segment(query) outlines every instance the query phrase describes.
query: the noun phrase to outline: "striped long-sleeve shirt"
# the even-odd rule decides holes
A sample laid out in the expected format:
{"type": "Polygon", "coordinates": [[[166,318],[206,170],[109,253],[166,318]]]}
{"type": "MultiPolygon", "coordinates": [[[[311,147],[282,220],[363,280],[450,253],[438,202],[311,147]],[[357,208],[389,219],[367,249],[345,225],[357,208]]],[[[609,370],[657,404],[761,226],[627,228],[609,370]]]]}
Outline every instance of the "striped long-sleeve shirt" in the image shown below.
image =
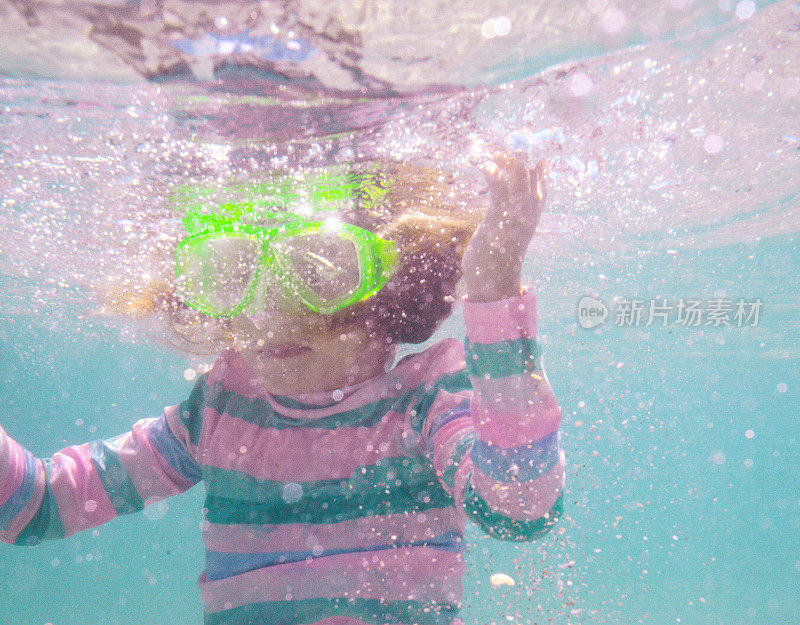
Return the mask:
{"type": "Polygon", "coordinates": [[[236,351],[225,352],[208,373],[200,377],[188,399],[157,418],[141,419],[127,434],[64,449],[45,461],[36,458],[0,430],[0,539],[22,545],[70,535],[185,490],[202,480],[206,490],[203,530],[207,564],[199,578],[206,625],[269,625],[458,624],[464,567],[463,542],[466,518],[501,540],[530,540],[549,530],[561,512],[565,459],[558,440],[561,414],[541,365],[537,341],[535,295],[531,293],[492,303],[465,303],[466,340],[445,339],[423,352],[405,357],[387,374],[349,388],[289,398],[269,394],[236,351]]]}

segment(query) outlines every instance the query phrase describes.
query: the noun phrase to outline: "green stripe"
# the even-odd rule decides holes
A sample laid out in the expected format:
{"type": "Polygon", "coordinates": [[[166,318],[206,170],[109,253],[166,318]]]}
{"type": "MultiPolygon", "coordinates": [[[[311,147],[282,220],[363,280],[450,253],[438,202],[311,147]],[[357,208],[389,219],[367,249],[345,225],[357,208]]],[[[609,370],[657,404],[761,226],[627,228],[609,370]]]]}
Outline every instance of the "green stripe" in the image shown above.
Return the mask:
{"type": "Polygon", "coordinates": [[[421,459],[400,457],[380,460],[380,464],[359,467],[349,479],[336,479],[302,482],[289,485],[269,480],[259,480],[244,473],[203,466],[204,476],[209,492],[204,505],[207,521],[220,524],[311,523],[329,524],[360,517],[411,512],[454,505],[454,500],[443,488],[432,466],[421,459]]]}
{"type": "Polygon", "coordinates": [[[198,378],[189,397],[184,401],[179,404],[179,414],[180,418],[190,435],[190,440],[193,445],[197,446],[200,436],[202,421],[202,411],[209,389],[207,384],[208,372],[198,378]]]}
{"type": "Polygon", "coordinates": [[[391,397],[367,404],[361,407],[329,416],[313,419],[291,418],[276,412],[268,402],[257,398],[246,398],[224,388],[220,382],[216,383],[207,397],[205,405],[220,413],[225,412],[261,427],[278,429],[301,428],[308,428],[332,430],[345,427],[370,427],[380,422],[391,409],[403,414],[414,401],[413,409],[416,413],[411,422],[412,428],[418,433],[421,429],[425,414],[440,390],[455,392],[471,388],[471,383],[465,369],[457,372],[443,375],[432,384],[419,386],[409,390],[396,397],[391,397]]]}
{"type": "Polygon", "coordinates": [[[459,608],[451,604],[409,601],[391,601],[376,599],[315,598],[291,601],[274,601],[251,604],[218,612],[204,614],[204,625],[309,625],[327,617],[343,616],[352,617],[371,624],[396,623],[423,625],[450,625],[459,613],[459,608]]]}
{"type": "Polygon", "coordinates": [[[91,458],[98,476],[111,503],[118,515],[139,511],[144,508],[143,499],[135,487],[127,471],[121,462],[115,449],[114,442],[120,437],[116,437],[108,440],[100,440],[92,441],[89,445],[91,458]]]}
{"type": "Polygon", "coordinates": [[[563,493],[557,500],[548,513],[543,517],[534,521],[519,521],[492,510],[488,503],[472,489],[469,475],[464,496],[464,503],[468,517],[492,537],[502,540],[511,541],[529,541],[545,535],[557,521],[563,512],[563,493]]]}
{"type": "MultiPolygon", "coordinates": [[[[472,389],[471,381],[466,369],[461,370],[453,373],[443,375],[430,385],[422,385],[424,392],[413,407],[413,416],[411,420],[411,426],[416,433],[420,433],[425,419],[431,406],[435,400],[440,390],[450,393],[455,393],[472,389]]],[[[414,394],[419,393],[417,389],[414,394]]]]}
{"type": "Polygon", "coordinates": [[[35,515],[15,540],[14,544],[21,546],[30,546],[38,544],[41,540],[56,539],[65,537],[65,530],[50,483],[50,479],[52,468],[52,459],[42,459],[46,476],[46,486],[44,496],[41,504],[35,515]]]}
{"type": "Polygon", "coordinates": [[[462,460],[476,440],[476,435],[473,431],[456,444],[447,466],[444,471],[441,479],[451,492],[454,490],[454,481],[455,475],[462,460]]]}
{"type": "Polygon", "coordinates": [[[530,338],[521,338],[489,344],[477,344],[465,339],[466,366],[470,376],[482,378],[499,378],[533,372],[540,369],[540,350],[537,340],[530,338]]]}

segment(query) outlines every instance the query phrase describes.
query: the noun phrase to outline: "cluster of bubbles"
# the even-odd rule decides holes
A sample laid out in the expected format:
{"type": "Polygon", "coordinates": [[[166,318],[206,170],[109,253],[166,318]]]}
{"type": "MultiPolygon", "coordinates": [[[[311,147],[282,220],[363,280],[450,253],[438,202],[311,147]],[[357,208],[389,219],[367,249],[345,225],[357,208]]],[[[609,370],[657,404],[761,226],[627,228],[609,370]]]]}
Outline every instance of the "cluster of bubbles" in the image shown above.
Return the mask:
{"type": "MultiPolygon", "coordinates": [[[[169,274],[170,253],[181,234],[181,221],[165,200],[179,184],[224,185],[237,176],[275,169],[303,170],[358,159],[411,161],[457,171],[475,191],[475,211],[486,206],[476,165],[491,144],[521,151],[532,163],[545,156],[551,158],[550,203],[531,253],[541,276],[574,263],[590,263],[635,247],[639,254],[672,253],[737,242],[757,245],[759,239],[800,231],[798,211],[788,211],[800,187],[800,143],[796,127],[800,78],[795,60],[800,46],[800,10],[788,2],[757,11],[754,1],[722,2],[720,7],[735,14],[741,28],[716,30],[684,39],[568,64],[511,84],[490,88],[470,87],[453,93],[362,102],[277,102],[269,98],[210,92],[193,86],[82,84],[4,80],[0,85],[0,178],[3,182],[0,216],[2,315],[47,317],[64,327],[75,314],[90,315],[101,307],[94,295],[115,284],[136,292],[169,274]]],[[[573,602],[582,569],[574,565],[563,526],[543,547],[557,552],[555,570],[531,571],[528,560],[487,576],[496,592],[553,589],[572,622],[590,619],[573,602]]],[[[603,0],[589,0],[587,9],[606,35],[612,36],[640,19],[603,0]]],[[[495,14],[475,20],[482,39],[507,42],[521,25],[515,16],[495,14]]],[[[303,495],[293,483],[282,492],[286,502],[295,501],[303,495]]],[[[166,503],[149,507],[148,518],[158,521],[166,512],[166,503]]],[[[708,460],[717,467],[726,463],[726,453],[715,449],[708,460]]],[[[693,3],[674,0],[668,3],[677,12],[693,3]]],[[[189,368],[184,377],[191,382],[202,369],[189,368]]],[[[639,512],[645,504],[633,502],[627,512],[639,512]]],[[[614,393],[604,386],[597,393],[610,398],[614,393]]],[[[781,381],[776,392],[787,393],[788,385],[781,381]]],[[[756,431],[747,428],[744,438],[753,440],[756,431]]]]}

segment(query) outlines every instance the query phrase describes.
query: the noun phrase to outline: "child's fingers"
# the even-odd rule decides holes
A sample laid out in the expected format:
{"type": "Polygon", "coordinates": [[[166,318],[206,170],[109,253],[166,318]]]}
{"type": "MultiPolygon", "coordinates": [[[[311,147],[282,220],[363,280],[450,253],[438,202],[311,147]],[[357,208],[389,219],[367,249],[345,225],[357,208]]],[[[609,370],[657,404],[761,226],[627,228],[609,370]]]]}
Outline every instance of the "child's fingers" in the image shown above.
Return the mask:
{"type": "Polygon", "coordinates": [[[501,169],[495,161],[491,160],[487,160],[479,165],[479,169],[483,172],[486,177],[493,176],[501,169]]]}
{"type": "Polygon", "coordinates": [[[536,167],[541,168],[544,175],[548,175],[550,173],[552,166],[551,160],[548,158],[544,158],[537,163],[536,167]]]}
{"type": "Polygon", "coordinates": [[[481,167],[489,187],[492,200],[495,205],[524,204],[532,203],[539,206],[544,204],[546,197],[546,176],[550,169],[550,159],[541,159],[532,170],[527,168],[520,157],[498,149],[492,149],[487,151],[491,159],[484,162],[481,167]]]}
{"type": "Polygon", "coordinates": [[[492,161],[488,161],[482,168],[486,182],[488,186],[492,204],[496,206],[503,205],[507,205],[509,201],[509,189],[508,178],[505,170],[492,161]]]}
{"type": "Polygon", "coordinates": [[[512,158],[508,153],[500,149],[496,148],[490,148],[488,151],[489,155],[498,165],[503,166],[507,166],[509,162],[512,158]]]}
{"type": "Polygon", "coordinates": [[[546,177],[550,170],[550,163],[549,159],[543,159],[539,161],[534,169],[530,170],[532,191],[536,199],[540,204],[544,202],[546,198],[546,177]]]}
{"type": "Polygon", "coordinates": [[[492,164],[502,170],[502,176],[496,176],[496,178],[502,178],[508,185],[511,197],[527,195],[527,189],[530,183],[528,170],[525,166],[521,154],[513,154],[502,150],[494,149],[489,152],[492,159],[492,164]]]}
{"type": "Polygon", "coordinates": [[[488,151],[493,162],[498,166],[508,171],[513,172],[524,168],[524,155],[521,153],[512,153],[498,149],[492,149],[488,151]]]}

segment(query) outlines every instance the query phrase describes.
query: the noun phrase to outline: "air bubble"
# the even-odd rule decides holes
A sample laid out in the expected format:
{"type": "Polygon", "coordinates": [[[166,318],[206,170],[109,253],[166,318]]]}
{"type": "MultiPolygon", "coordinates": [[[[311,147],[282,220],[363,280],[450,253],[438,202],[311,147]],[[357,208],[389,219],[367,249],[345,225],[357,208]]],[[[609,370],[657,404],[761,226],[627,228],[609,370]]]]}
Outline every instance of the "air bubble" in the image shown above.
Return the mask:
{"type": "Polygon", "coordinates": [[[497,36],[504,36],[509,34],[512,25],[510,20],[507,16],[502,16],[495,19],[494,24],[494,31],[497,36]]]}
{"type": "Polygon", "coordinates": [[[510,586],[514,586],[516,581],[508,575],[504,573],[495,573],[490,576],[490,581],[491,585],[495,588],[505,585],[510,586]]]}
{"type": "Polygon", "coordinates": [[[708,135],[704,141],[704,148],[707,153],[711,154],[715,154],[720,152],[723,148],[725,143],[723,138],[718,135],[708,135]]]}
{"type": "Polygon", "coordinates": [[[736,6],[735,12],[737,16],[740,20],[746,20],[751,18],[755,14],[756,8],[755,2],[751,0],[741,0],[736,6]]]}
{"type": "Polygon", "coordinates": [[[296,483],[287,483],[283,488],[282,496],[283,500],[287,503],[292,503],[296,502],[302,498],[303,494],[303,489],[301,485],[296,483]]]}
{"type": "Polygon", "coordinates": [[[570,85],[570,89],[573,94],[578,97],[582,97],[590,93],[593,87],[593,82],[589,76],[585,73],[581,72],[574,75],[571,80],[570,85]]]}
{"type": "Polygon", "coordinates": [[[509,18],[505,16],[501,16],[499,17],[486,20],[482,25],[481,32],[484,38],[489,39],[496,37],[500,37],[508,35],[511,29],[512,24],[509,18]]]}
{"type": "Polygon", "coordinates": [[[761,90],[765,84],[765,77],[760,71],[751,71],[745,76],[744,83],[745,89],[750,92],[756,92],[761,90]]]}
{"type": "Polygon", "coordinates": [[[627,18],[625,12],[616,8],[611,8],[602,15],[601,21],[601,25],[604,31],[611,34],[621,32],[626,24],[627,18]]]}
{"type": "Polygon", "coordinates": [[[152,521],[156,521],[164,518],[168,509],[168,505],[164,500],[156,501],[153,500],[156,498],[150,498],[145,501],[145,508],[143,512],[148,519],[152,521]],[[154,501],[153,503],[148,503],[154,501]]]}

